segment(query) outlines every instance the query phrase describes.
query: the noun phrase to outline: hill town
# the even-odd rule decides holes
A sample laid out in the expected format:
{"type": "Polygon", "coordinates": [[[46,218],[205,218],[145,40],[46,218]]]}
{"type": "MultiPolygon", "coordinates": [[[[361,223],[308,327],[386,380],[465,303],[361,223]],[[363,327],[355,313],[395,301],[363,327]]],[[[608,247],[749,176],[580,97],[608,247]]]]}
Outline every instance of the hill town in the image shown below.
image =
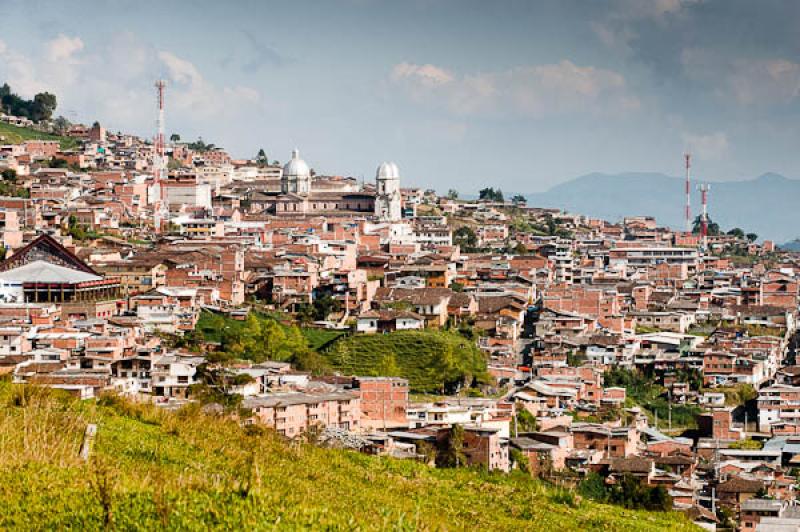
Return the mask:
{"type": "MultiPolygon", "coordinates": [[[[539,206],[487,186],[474,201],[458,197],[475,191],[437,191],[406,186],[402,162],[376,162],[372,180],[314,172],[315,154],[301,151],[236,159],[214,144],[159,132],[152,138],[108,131],[98,122],[86,126],[55,115],[56,96],[45,93],[26,101],[5,84],[0,117],[0,242],[0,370],[3,392],[46,388],[63,399],[161,416],[200,407],[210,427],[221,418],[235,430],[263,431],[281,445],[302,444],[376,456],[370,460],[414,462],[424,469],[465,469],[560,488],[549,502],[571,508],[595,503],[676,515],[673,526],[767,530],[764,526],[800,526],[800,512],[795,503],[800,461],[800,367],[796,360],[800,257],[741,227],[719,227],[705,211],[677,231],[644,214],[611,221],[539,206]]],[[[76,440],[89,457],[92,437],[100,443],[114,424],[99,422],[76,440]]],[[[10,427],[25,402],[16,401],[0,415],[0,427],[10,427]]],[[[162,122],[165,86],[157,82],[162,122]]]]}

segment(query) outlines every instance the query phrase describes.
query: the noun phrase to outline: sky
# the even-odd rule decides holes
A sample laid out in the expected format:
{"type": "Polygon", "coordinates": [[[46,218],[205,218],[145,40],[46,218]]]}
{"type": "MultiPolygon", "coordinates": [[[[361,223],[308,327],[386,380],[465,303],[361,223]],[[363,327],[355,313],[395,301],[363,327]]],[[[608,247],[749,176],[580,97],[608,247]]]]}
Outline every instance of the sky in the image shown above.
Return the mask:
{"type": "Polygon", "coordinates": [[[286,161],[294,147],[317,173],[356,176],[370,181],[382,160],[398,163],[403,184],[472,194],[487,185],[522,193],[539,192],[580,175],[595,172],[658,172],[681,176],[684,151],[692,152],[695,177],[711,181],[750,179],[769,171],[800,178],[800,97],[800,2],[761,0],[519,0],[459,0],[179,1],[124,0],[88,1],[0,0],[0,79],[26,98],[45,89],[58,95],[58,113],[73,121],[100,121],[107,129],[152,136],[155,128],[155,79],[167,79],[166,134],[177,133],[185,140],[202,139],[227,149],[234,157],[253,157],[262,147],[271,159],[286,161]]]}

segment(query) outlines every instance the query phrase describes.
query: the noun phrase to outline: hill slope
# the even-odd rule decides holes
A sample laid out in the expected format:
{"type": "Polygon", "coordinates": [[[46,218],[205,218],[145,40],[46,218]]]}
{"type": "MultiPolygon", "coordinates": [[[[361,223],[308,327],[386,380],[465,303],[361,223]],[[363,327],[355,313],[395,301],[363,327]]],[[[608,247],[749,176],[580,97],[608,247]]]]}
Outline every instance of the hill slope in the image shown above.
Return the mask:
{"type": "Polygon", "coordinates": [[[77,146],[77,142],[74,138],[65,137],[44,133],[27,128],[14,126],[0,121],[0,138],[4,138],[3,143],[18,144],[28,140],[59,140],[62,149],[71,149],[77,146]]]}
{"type": "Polygon", "coordinates": [[[0,529],[98,529],[104,526],[119,529],[254,529],[450,529],[541,530],[551,527],[561,530],[689,530],[692,526],[678,514],[637,512],[585,501],[563,503],[564,496],[528,478],[490,475],[468,470],[431,470],[421,464],[376,458],[347,451],[322,450],[308,445],[288,445],[266,431],[246,430],[229,420],[208,417],[195,410],[172,414],[110,398],[102,404],[76,402],[43,390],[13,388],[5,382],[0,384],[0,529]],[[84,464],[76,457],[87,421],[100,426],[90,461],[84,464]]]}
{"type": "Polygon", "coordinates": [[[426,330],[422,331],[399,331],[388,334],[356,335],[338,341],[328,350],[322,353],[333,368],[347,374],[363,376],[396,376],[408,378],[411,389],[420,392],[439,392],[443,385],[461,381],[465,376],[469,382],[472,377],[483,378],[486,374],[486,361],[480,350],[473,343],[456,334],[426,330]]]}
{"type": "MultiPolygon", "coordinates": [[[[614,222],[625,216],[644,215],[654,216],[662,224],[683,229],[683,207],[685,203],[683,179],[654,173],[629,173],[613,175],[595,173],[580,177],[557,186],[544,193],[528,195],[529,205],[560,208],[576,213],[599,217],[614,222]]],[[[791,179],[775,174],[766,174],[752,180],[746,181],[712,183],[709,198],[709,216],[724,229],[739,227],[748,232],[755,232],[761,237],[783,242],[800,236],[800,211],[795,207],[796,198],[800,196],[800,180],[791,179]]],[[[692,210],[695,215],[700,212],[700,193],[692,190],[692,210]]]]}

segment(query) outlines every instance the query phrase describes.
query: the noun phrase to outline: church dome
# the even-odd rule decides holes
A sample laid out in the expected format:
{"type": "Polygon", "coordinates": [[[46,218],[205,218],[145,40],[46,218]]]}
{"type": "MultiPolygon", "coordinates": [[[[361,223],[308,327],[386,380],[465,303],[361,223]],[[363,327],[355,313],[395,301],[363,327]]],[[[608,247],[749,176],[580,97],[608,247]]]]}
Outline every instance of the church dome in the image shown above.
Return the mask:
{"type": "Polygon", "coordinates": [[[378,168],[376,172],[376,179],[399,179],[399,168],[395,163],[391,162],[383,162],[378,168]]]}
{"type": "Polygon", "coordinates": [[[283,175],[287,177],[297,177],[306,178],[310,177],[310,169],[306,162],[299,157],[299,150],[295,149],[292,153],[292,159],[283,167],[283,175]]]}

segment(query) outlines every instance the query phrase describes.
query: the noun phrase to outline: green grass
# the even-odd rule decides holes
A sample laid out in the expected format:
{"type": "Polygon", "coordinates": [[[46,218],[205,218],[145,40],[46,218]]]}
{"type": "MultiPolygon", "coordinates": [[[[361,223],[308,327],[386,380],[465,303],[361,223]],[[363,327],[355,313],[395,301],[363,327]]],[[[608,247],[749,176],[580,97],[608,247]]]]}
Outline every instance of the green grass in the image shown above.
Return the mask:
{"type": "Polygon", "coordinates": [[[60,141],[61,148],[65,150],[73,149],[78,146],[77,140],[73,138],[54,135],[41,132],[28,128],[14,126],[0,121],[0,136],[5,138],[5,143],[18,144],[28,140],[56,140],[60,141]]]}
{"type": "Polygon", "coordinates": [[[331,344],[346,335],[345,331],[337,330],[302,327],[301,331],[303,335],[307,340],[310,348],[313,350],[319,350],[331,344]]]}
{"type": "Polygon", "coordinates": [[[176,413],[159,412],[153,407],[112,400],[80,403],[43,390],[14,391],[9,383],[0,383],[0,530],[100,529],[135,530],[285,530],[308,529],[343,530],[631,530],[690,530],[694,527],[679,514],[634,511],[571,497],[520,474],[505,476],[469,470],[434,470],[414,462],[403,462],[344,451],[324,450],[305,444],[289,445],[269,431],[246,430],[232,420],[205,416],[193,407],[176,413]],[[83,432],[87,422],[98,423],[98,433],[89,463],[77,459],[83,432]]]}
{"type": "Polygon", "coordinates": [[[408,378],[411,390],[418,392],[439,392],[445,384],[449,385],[466,377],[467,383],[474,377],[486,379],[486,362],[484,356],[474,343],[452,332],[427,331],[400,331],[389,334],[355,335],[340,340],[322,354],[332,367],[346,374],[369,376],[396,376],[408,378]]]}
{"type": "MultiPolygon", "coordinates": [[[[236,320],[224,315],[204,310],[199,317],[196,330],[202,333],[204,339],[209,342],[219,343],[224,329],[228,328],[234,331],[240,330],[246,323],[241,320],[236,320]]],[[[315,328],[301,327],[301,331],[311,349],[316,351],[328,345],[337,339],[343,337],[346,333],[342,331],[315,328]]],[[[263,321],[276,319],[282,317],[259,312],[254,313],[258,319],[263,321]]]]}
{"type": "MultiPolygon", "coordinates": [[[[480,382],[487,382],[486,359],[474,343],[455,333],[428,330],[422,331],[400,331],[388,334],[364,335],[350,335],[342,331],[313,328],[300,328],[310,349],[319,352],[330,369],[347,375],[370,376],[394,376],[408,378],[412,391],[424,393],[430,392],[453,391],[458,382],[470,385],[476,377],[480,382]]],[[[235,320],[220,314],[204,311],[199,318],[196,329],[207,342],[220,343],[224,331],[236,332],[245,327],[245,321],[235,320]]],[[[272,316],[258,312],[254,316],[263,321],[276,319],[272,316]]]]}

